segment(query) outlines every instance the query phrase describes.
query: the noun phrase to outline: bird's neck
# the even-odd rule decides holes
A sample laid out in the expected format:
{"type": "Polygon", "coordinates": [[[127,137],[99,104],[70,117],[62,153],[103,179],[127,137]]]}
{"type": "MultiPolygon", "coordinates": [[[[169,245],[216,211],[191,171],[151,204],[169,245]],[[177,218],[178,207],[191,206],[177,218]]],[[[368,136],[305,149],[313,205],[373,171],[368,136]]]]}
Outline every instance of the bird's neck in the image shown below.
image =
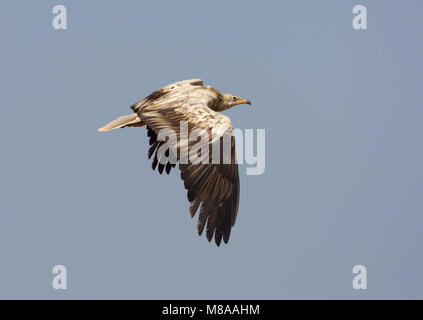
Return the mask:
{"type": "Polygon", "coordinates": [[[228,105],[225,101],[225,99],[223,95],[219,92],[220,93],[216,94],[216,98],[212,100],[212,101],[209,106],[212,110],[219,112],[224,111],[230,108],[231,106],[228,105]]]}

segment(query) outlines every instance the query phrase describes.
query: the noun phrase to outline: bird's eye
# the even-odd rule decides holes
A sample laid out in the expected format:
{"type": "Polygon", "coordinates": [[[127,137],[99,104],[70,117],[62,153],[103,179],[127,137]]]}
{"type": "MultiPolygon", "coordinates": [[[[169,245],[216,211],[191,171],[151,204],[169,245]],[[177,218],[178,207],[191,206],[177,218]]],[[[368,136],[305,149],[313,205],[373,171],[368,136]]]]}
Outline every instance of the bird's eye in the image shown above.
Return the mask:
{"type": "Polygon", "coordinates": [[[234,95],[233,98],[234,101],[237,99],[234,95]]]}

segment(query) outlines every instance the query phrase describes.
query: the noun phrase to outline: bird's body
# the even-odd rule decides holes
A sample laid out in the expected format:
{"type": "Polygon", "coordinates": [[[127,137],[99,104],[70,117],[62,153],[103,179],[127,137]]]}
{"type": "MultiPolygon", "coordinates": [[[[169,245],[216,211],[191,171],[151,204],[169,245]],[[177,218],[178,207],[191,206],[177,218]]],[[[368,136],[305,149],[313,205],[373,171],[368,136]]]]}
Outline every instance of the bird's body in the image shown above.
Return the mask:
{"type": "Polygon", "coordinates": [[[206,224],[206,236],[210,242],[214,234],[216,244],[220,245],[222,237],[226,244],[229,239],[231,228],[235,222],[238,210],[239,196],[239,183],[238,168],[235,155],[235,143],[231,119],[219,113],[235,105],[250,102],[236,96],[221,93],[213,87],[203,86],[203,81],[198,79],[191,79],[170,84],[152,93],[145,98],[132,105],[133,114],[119,117],[98,130],[102,132],[129,126],[147,126],[150,148],[148,154],[149,158],[154,155],[152,166],[154,170],[157,166],[160,173],[165,170],[168,174],[178,161],[184,185],[187,190],[191,216],[200,208],[198,230],[200,236],[206,224]],[[189,161],[184,161],[183,150],[190,152],[195,149],[197,141],[193,141],[187,137],[196,130],[203,130],[211,138],[207,144],[209,150],[215,142],[221,143],[226,135],[231,135],[229,157],[230,161],[223,161],[224,151],[219,156],[218,163],[212,158],[212,152],[205,153],[201,152],[201,162],[189,161]],[[165,141],[159,135],[167,130],[172,130],[178,139],[174,141],[169,139],[165,141]],[[169,157],[169,150],[177,150],[170,153],[174,156],[176,161],[171,161],[169,157]],[[163,154],[162,149],[167,142],[169,148],[163,154]],[[187,131],[187,136],[185,136],[182,124],[186,125],[187,131]]]}

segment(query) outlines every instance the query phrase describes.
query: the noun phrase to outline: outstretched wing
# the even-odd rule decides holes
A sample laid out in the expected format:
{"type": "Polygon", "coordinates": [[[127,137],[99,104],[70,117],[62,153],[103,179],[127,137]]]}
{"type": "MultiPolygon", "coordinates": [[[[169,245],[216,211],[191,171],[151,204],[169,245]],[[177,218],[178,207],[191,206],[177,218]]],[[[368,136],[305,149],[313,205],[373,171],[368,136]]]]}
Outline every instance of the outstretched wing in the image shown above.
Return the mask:
{"type": "Polygon", "coordinates": [[[164,99],[166,95],[175,91],[181,91],[181,89],[185,89],[195,87],[202,87],[204,82],[200,79],[189,79],[191,80],[186,80],[173,83],[165,86],[153,92],[149,95],[143,99],[132,105],[131,108],[134,112],[138,112],[142,108],[150,104],[155,103],[164,99]]]}
{"type": "Polygon", "coordinates": [[[229,118],[210,109],[207,105],[218,98],[214,89],[203,87],[201,80],[189,80],[169,85],[159,90],[132,106],[132,108],[147,125],[150,142],[149,158],[154,152],[153,169],[157,166],[160,173],[166,168],[167,173],[175,163],[161,163],[160,158],[159,147],[165,141],[158,141],[157,136],[161,130],[172,129],[178,139],[174,143],[167,141],[170,149],[174,148],[177,152],[176,158],[180,161],[179,166],[190,203],[190,211],[192,218],[199,210],[198,227],[198,232],[200,236],[206,226],[206,237],[210,242],[214,235],[216,244],[220,245],[222,238],[226,244],[230,236],[231,228],[235,223],[238,209],[239,195],[239,183],[238,166],[236,162],[235,147],[232,124],[229,118]],[[182,161],[181,156],[184,150],[190,155],[197,141],[190,141],[188,138],[193,131],[201,128],[208,136],[207,144],[208,152],[200,155],[196,162],[182,161]],[[223,149],[226,137],[229,137],[230,157],[228,162],[223,149]],[[213,146],[220,145],[219,159],[213,159],[213,146]],[[187,135],[181,133],[181,121],[187,130],[187,135]]]}

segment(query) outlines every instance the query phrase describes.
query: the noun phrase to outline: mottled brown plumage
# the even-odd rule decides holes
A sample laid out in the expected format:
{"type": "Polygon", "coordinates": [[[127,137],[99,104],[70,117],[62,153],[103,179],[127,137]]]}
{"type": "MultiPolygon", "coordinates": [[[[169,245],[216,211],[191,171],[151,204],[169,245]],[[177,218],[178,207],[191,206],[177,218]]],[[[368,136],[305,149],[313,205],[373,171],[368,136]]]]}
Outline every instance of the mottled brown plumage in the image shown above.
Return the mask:
{"type": "MultiPolygon", "coordinates": [[[[166,141],[158,141],[158,135],[161,130],[173,129],[178,139],[173,146],[177,152],[174,156],[179,163],[179,167],[190,204],[190,211],[192,218],[199,209],[198,232],[200,236],[206,226],[206,237],[210,242],[214,235],[216,245],[220,245],[222,238],[226,244],[229,240],[231,229],[235,223],[238,210],[239,198],[239,183],[238,166],[236,162],[235,147],[232,124],[229,118],[219,113],[236,105],[251,102],[236,96],[221,93],[217,90],[208,86],[203,86],[203,81],[198,79],[191,79],[170,84],[154,92],[131,106],[135,114],[119,117],[98,130],[102,132],[129,126],[146,126],[150,147],[148,151],[148,158],[153,157],[152,165],[153,171],[157,168],[160,174],[165,170],[167,174],[177,165],[173,162],[161,160],[160,148],[166,141]],[[197,141],[184,140],[180,130],[181,122],[187,123],[188,134],[197,129],[204,129],[212,139],[208,142],[209,158],[207,163],[197,163],[185,162],[181,160],[182,149],[192,150],[197,141]],[[228,133],[231,137],[230,144],[230,161],[223,163],[223,139],[228,133]],[[212,161],[212,145],[218,141],[221,143],[220,162],[216,163],[212,161]]],[[[164,155],[169,158],[169,148],[164,155]]]]}

